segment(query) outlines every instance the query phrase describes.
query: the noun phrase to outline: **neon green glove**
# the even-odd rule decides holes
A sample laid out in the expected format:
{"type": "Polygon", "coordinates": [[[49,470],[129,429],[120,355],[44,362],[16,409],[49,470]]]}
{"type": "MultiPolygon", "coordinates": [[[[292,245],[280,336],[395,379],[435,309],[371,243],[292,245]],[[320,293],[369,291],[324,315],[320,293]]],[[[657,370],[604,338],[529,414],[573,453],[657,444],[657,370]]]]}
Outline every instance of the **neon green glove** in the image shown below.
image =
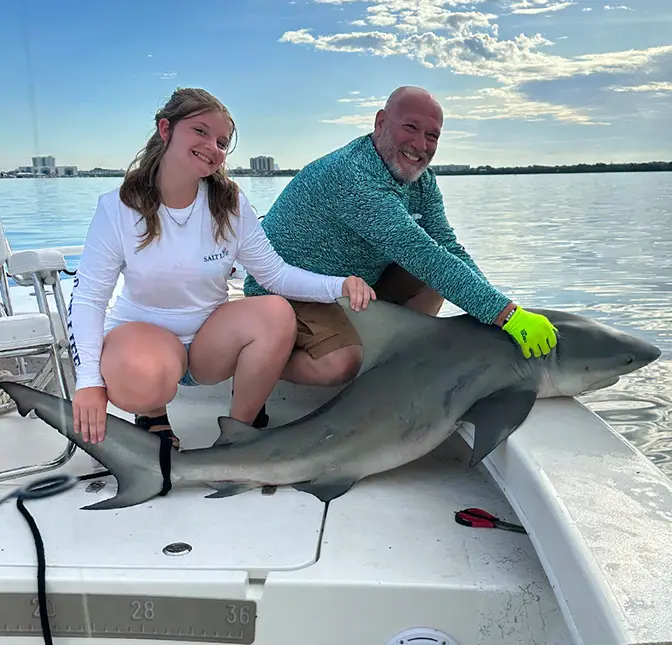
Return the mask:
{"type": "Polygon", "coordinates": [[[527,311],[518,306],[507,322],[502,327],[520,346],[525,358],[530,358],[532,353],[536,357],[540,357],[542,353],[546,356],[557,343],[557,330],[545,316],[527,311]]]}

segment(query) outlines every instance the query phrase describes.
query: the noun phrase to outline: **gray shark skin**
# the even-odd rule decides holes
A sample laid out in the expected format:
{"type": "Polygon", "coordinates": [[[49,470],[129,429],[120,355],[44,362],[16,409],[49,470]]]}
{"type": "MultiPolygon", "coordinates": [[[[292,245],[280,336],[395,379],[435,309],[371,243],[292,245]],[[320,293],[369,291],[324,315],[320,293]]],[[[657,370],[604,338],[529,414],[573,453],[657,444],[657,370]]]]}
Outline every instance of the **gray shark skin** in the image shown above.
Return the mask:
{"type": "MultiPolygon", "coordinates": [[[[468,315],[437,318],[381,301],[372,301],[366,311],[352,312],[346,299],[339,300],[358,332],[364,346],[365,362],[358,376],[333,398],[304,417],[278,427],[258,430],[225,416],[218,418],[222,436],[210,447],[172,452],[171,483],[206,483],[217,490],[207,497],[228,497],[263,485],[292,486],[327,502],[347,492],[354,483],[366,477],[399,467],[423,456],[442,444],[463,420],[475,424],[475,439],[470,466],[477,464],[524,422],[538,397],[572,396],[611,385],[621,376],[649,364],[660,356],[660,350],[646,341],[578,315],[552,310],[533,310],[545,314],[558,329],[558,346],[546,357],[525,359],[517,345],[500,328],[482,324],[468,315]]],[[[89,509],[114,509],[138,504],[157,496],[164,484],[159,465],[160,438],[108,413],[105,440],[98,444],[85,443],[72,430],[72,408],[70,402],[16,383],[0,381],[0,386],[15,400],[22,416],[31,410],[110,470],[118,481],[118,495],[84,508],[89,509]]]]}

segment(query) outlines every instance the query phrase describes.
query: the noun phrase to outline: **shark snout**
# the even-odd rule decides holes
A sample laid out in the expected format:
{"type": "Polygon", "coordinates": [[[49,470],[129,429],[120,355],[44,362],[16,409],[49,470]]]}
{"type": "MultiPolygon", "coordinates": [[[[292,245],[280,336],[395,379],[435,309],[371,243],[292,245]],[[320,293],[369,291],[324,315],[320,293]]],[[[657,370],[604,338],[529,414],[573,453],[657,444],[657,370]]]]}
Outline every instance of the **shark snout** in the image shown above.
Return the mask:
{"type": "Polygon", "coordinates": [[[655,361],[660,357],[662,352],[656,345],[644,341],[636,350],[626,357],[626,364],[636,366],[645,366],[655,361]]]}

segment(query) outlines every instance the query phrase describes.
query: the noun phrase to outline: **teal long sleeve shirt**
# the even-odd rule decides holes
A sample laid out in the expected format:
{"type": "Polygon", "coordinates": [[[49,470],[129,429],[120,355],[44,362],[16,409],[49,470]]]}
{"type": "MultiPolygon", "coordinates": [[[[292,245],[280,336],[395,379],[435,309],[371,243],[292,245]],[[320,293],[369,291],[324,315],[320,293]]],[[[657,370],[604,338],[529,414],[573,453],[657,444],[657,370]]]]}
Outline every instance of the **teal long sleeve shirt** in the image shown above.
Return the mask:
{"type": "MultiPolygon", "coordinates": [[[[339,276],[357,275],[373,286],[388,264],[396,263],[421,280],[464,311],[487,324],[492,323],[510,300],[489,283],[468,253],[458,241],[445,215],[442,196],[433,173],[429,168],[415,183],[401,184],[395,180],[376,151],[370,134],[354,140],[345,146],[310,163],[295,176],[281,193],[263,220],[262,225],[272,245],[286,262],[317,273],[339,276]]],[[[247,276],[244,287],[245,296],[268,294],[252,276],[247,276]]]]}

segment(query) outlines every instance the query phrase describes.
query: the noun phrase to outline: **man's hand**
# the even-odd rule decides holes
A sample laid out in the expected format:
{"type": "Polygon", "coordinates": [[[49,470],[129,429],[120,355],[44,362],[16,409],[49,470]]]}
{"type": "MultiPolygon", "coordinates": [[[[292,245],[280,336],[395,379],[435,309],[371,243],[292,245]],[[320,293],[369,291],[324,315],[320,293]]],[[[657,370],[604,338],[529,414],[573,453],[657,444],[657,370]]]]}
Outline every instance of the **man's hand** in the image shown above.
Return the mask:
{"type": "Polygon", "coordinates": [[[376,296],[375,291],[362,279],[356,276],[349,276],[343,284],[342,291],[342,296],[349,296],[351,309],[358,311],[362,308],[366,309],[370,300],[375,300],[376,296]]]}
{"type": "Polygon", "coordinates": [[[557,345],[557,330],[545,316],[527,311],[518,305],[508,321],[502,327],[518,344],[521,348],[525,358],[530,358],[533,353],[536,358],[550,353],[551,349],[557,345]]]}

